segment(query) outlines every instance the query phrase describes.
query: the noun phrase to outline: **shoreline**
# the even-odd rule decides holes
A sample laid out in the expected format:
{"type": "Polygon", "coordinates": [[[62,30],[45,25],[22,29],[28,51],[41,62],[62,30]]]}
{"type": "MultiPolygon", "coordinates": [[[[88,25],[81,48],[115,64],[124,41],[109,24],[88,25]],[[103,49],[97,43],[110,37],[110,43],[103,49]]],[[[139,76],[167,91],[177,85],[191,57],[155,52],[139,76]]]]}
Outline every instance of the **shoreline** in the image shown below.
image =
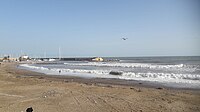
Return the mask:
{"type": "Polygon", "coordinates": [[[88,112],[95,111],[100,112],[104,111],[107,112],[114,111],[119,112],[126,111],[147,112],[153,111],[158,112],[162,111],[167,112],[175,111],[180,112],[185,111],[196,112],[200,111],[200,91],[198,90],[175,89],[171,88],[154,87],[142,84],[139,84],[139,82],[135,82],[135,84],[119,84],[120,80],[108,80],[100,79],[86,80],[78,78],[70,77],[47,76],[41,73],[25,70],[15,68],[18,63],[2,63],[0,66],[0,111],[7,112],[13,111],[13,109],[16,111],[25,111],[25,109],[32,106],[34,111],[42,111],[47,110],[50,112],[59,112],[68,111],[77,112],[81,111],[88,112]]]}
{"type": "Polygon", "coordinates": [[[24,68],[18,68],[17,66],[14,68],[18,69],[28,71],[30,76],[42,77],[51,80],[55,80],[60,81],[64,80],[64,82],[74,82],[88,84],[101,84],[114,85],[127,86],[131,87],[132,86],[144,87],[148,88],[165,89],[172,89],[177,90],[175,89],[182,90],[190,90],[199,91],[200,89],[200,88],[196,88],[180,87],[171,87],[167,85],[164,84],[166,83],[161,83],[148,81],[136,80],[129,80],[113,78],[93,78],[81,77],[69,75],[70,76],[62,75],[52,75],[39,72],[31,70],[24,68]],[[34,73],[32,76],[31,73],[34,73]],[[35,75],[36,74],[38,75],[35,75]]]}
{"type": "Polygon", "coordinates": [[[156,88],[163,89],[173,89],[188,90],[192,90],[194,89],[177,88],[173,88],[164,86],[157,86],[159,85],[148,82],[150,83],[145,83],[145,81],[129,80],[118,79],[108,78],[91,78],[77,77],[73,76],[57,75],[50,75],[38,72],[25,69],[17,68],[17,64],[16,66],[13,66],[12,68],[16,73],[20,73],[21,74],[24,76],[36,77],[36,78],[49,80],[52,81],[57,81],[69,83],[74,82],[82,84],[90,85],[101,86],[109,87],[114,86],[120,86],[133,87],[133,86],[145,88],[153,88],[158,89],[156,88]]]}

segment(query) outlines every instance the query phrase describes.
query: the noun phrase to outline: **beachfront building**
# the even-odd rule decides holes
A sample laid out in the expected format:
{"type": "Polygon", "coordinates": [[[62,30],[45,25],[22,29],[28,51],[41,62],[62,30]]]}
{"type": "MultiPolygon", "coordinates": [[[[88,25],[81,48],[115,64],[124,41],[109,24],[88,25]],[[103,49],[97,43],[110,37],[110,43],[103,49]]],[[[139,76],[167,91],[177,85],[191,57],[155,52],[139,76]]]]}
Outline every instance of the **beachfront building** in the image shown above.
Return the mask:
{"type": "Polygon", "coordinates": [[[0,59],[1,62],[5,62],[10,61],[10,56],[4,56],[4,57],[0,59]]]}
{"type": "Polygon", "coordinates": [[[101,62],[105,60],[104,59],[100,57],[99,57],[92,58],[92,62],[93,61],[101,62]]]}
{"type": "Polygon", "coordinates": [[[25,61],[30,60],[29,56],[25,55],[22,55],[24,56],[19,57],[19,61],[25,61]]]}
{"type": "Polygon", "coordinates": [[[3,62],[4,58],[0,58],[0,62],[3,62]]]}
{"type": "Polygon", "coordinates": [[[12,56],[12,59],[9,55],[7,56],[2,57],[4,58],[0,58],[0,62],[7,62],[16,61],[17,59],[18,58],[13,58],[12,56]]]}

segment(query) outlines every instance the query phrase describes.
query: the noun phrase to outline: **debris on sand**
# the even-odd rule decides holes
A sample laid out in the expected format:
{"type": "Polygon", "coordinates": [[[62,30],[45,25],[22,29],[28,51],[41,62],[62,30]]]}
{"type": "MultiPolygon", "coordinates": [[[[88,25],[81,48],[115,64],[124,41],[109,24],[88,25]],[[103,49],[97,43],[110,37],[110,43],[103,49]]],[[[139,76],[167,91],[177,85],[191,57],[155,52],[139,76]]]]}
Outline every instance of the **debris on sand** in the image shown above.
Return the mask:
{"type": "Polygon", "coordinates": [[[155,89],[160,89],[160,90],[165,88],[159,87],[155,89]]]}

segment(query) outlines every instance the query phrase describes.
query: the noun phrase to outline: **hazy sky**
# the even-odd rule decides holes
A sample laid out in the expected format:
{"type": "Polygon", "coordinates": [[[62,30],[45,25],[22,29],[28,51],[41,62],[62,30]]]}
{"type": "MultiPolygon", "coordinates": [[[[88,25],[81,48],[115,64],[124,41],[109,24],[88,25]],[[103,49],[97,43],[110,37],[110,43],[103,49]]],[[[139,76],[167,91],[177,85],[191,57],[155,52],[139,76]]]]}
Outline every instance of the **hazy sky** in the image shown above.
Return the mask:
{"type": "Polygon", "coordinates": [[[47,56],[57,56],[59,45],[61,48],[62,56],[66,57],[75,56],[181,56],[200,55],[200,4],[199,0],[0,0],[0,57],[4,54],[9,54],[16,55],[21,53],[21,51],[32,56],[43,56],[45,51],[47,56]],[[129,39],[124,42],[121,38],[124,37],[129,39]]]}

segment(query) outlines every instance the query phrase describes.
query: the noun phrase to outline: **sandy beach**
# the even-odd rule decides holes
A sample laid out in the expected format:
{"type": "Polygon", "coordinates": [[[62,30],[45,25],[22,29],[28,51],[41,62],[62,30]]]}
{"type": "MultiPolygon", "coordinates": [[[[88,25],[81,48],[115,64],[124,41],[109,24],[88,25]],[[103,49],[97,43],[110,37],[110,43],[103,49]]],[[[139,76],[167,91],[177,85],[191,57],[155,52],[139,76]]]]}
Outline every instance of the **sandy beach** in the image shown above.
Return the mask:
{"type": "Polygon", "coordinates": [[[28,107],[32,107],[34,112],[96,112],[200,112],[200,90],[189,90],[169,88],[162,87],[162,88],[152,86],[138,84],[138,82],[132,85],[120,83],[114,83],[117,81],[113,80],[93,79],[94,80],[69,77],[60,77],[48,76],[44,74],[28,71],[26,70],[16,69],[17,63],[1,63],[0,68],[0,112],[25,112],[28,107]]]}

